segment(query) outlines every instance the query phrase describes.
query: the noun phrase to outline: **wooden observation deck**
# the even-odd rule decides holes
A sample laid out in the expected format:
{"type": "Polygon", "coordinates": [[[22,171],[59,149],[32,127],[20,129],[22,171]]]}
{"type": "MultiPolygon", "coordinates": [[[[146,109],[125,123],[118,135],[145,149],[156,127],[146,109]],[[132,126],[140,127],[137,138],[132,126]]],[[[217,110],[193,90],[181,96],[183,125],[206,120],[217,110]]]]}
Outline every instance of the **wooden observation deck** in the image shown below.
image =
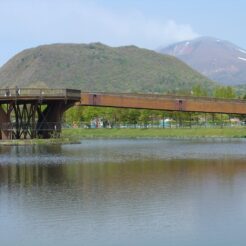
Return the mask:
{"type": "Polygon", "coordinates": [[[62,116],[65,111],[81,99],[81,90],[63,89],[51,89],[15,88],[7,89],[0,89],[0,127],[1,131],[0,138],[5,139],[36,138],[34,137],[45,138],[50,138],[55,134],[59,136],[61,129],[62,116]]]}

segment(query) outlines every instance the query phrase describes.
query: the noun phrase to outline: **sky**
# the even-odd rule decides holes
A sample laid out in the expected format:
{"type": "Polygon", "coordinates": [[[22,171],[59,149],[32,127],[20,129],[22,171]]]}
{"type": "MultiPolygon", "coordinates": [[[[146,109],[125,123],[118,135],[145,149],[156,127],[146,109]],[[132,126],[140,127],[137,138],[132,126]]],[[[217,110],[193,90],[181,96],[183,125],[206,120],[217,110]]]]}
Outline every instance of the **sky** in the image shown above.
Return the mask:
{"type": "Polygon", "coordinates": [[[246,37],[244,27],[246,23],[246,0],[90,0],[0,0],[0,66],[7,62],[11,57],[22,50],[46,44],[59,43],[83,43],[100,42],[112,46],[135,45],[142,48],[153,49],[155,50],[173,43],[196,38],[196,37],[209,36],[232,42],[242,48],[246,49],[246,37]]]}

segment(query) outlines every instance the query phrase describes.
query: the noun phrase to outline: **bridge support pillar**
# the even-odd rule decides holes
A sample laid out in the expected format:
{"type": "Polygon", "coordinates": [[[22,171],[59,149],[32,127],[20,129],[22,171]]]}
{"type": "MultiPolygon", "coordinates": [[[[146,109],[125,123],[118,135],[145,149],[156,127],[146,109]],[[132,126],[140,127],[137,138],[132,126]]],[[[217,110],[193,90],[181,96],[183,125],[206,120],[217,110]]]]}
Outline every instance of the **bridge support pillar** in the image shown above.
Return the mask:
{"type": "Polygon", "coordinates": [[[61,125],[63,113],[72,105],[65,102],[54,102],[56,103],[48,104],[46,108],[43,112],[39,109],[38,113],[37,132],[38,137],[43,138],[59,137],[61,132],[61,125]]]}
{"type": "Polygon", "coordinates": [[[7,89],[0,89],[0,139],[23,139],[59,137],[61,132],[62,118],[64,112],[73,105],[81,100],[81,90],[65,89],[32,88],[12,89],[7,89]]]}
{"type": "Polygon", "coordinates": [[[8,104],[0,105],[0,139],[4,140],[11,139],[23,139],[44,138],[59,137],[61,132],[62,124],[62,118],[63,114],[67,109],[73,105],[73,103],[68,103],[65,101],[58,101],[46,104],[42,104],[38,102],[28,103],[16,103],[14,101],[8,104]]]}
{"type": "Polygon", "coordinates": [[[9,130],[10,123],[11,125],[10,116],[10,111],[8,106],[6,110],[6,112],[4,109],[2,105],[0,105],[0,125],[1,129],[0,134],[0,139],[4,140],[11,139],[12,137],[12,132],[10,128],[9,130]]]}

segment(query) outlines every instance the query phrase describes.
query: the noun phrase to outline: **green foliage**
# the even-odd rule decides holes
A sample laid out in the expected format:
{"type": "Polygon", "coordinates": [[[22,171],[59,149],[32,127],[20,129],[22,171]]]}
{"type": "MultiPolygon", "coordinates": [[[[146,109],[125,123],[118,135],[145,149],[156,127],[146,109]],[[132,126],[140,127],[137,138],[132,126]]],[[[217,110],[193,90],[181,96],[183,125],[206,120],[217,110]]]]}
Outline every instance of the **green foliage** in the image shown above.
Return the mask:
{"type": "Polygon", "coordinates": [[[219,98],[223,98],[232,99],[236,98],[236,96],[235,89],[230,86],[217,86],[216,88],[215,86],[214,93],[214,97],[219,98]]]}
{"type": "Polygon", "coordinates": [[[208,92],[204,87],[203,89],[202,85],[198,84],[196,85],[194,85],[192,89],[192,93],[190,93],[194,96],[199,96],[197,97],[204,96],[208,96],[208,92]]]}
{"type": "Polygon", "coordinates": [[[148,125],[149,121],[150,123],[150,111],[148,110],[141,110],[140,114],[138,118],[139,122],[145,125],[145,126],[148,125]]]}
{"type": "Polygon", "coordinates": [[[132,109],[112,108],[88,107],[74,107],[66,111],[64,118],[65,121],[70,124],[78,124],[82,122],[90,125],[91,120],[95,119],[99,119],[105,122],[109,125],[113,126],[120,123],[131,124],[136,124],[138,123],[146,125],[150,124],[154,120],[159,120],[170,116],[170,113],[156,110],[132,109]]]}
{"type": "Polygon", "coordinates": [[[70,110],[66,112],[64,116],[66,122],[79,122],[84,120],[83,116],[83,112],[84,108],[82,107],[73,107],[69,109],[70,110]]]}

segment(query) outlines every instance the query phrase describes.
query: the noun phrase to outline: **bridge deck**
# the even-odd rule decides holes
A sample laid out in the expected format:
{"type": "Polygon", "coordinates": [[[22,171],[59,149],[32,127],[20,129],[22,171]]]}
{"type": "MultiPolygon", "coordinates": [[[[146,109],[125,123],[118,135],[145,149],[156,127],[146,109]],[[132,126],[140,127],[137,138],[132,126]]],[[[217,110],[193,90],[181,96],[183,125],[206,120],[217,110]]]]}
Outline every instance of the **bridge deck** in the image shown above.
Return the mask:
{"type": "Polygon", "coordinates": [[[14,89],[0,89],[0,105],[13,102],[14,101],[19,104],[40,102],[45,103],[50,103],[58,101],[68,101],[71,103],[77,102],[77,105],[82,106],[94,106],[109,107],[128,108],[151,109],[173,111],[196,112],[221,113],[242,114],[246,114],[246,100],[228,99],[223,99],[200,97],[181,96],[153,94],[138,94],[116,93],[83,93],[79,90],[65,89],[44,89],[22,88],[20,90],[14,89]]]}
{"type": "Polygon", "coordinates": [[[16,101],[17,100],[20,104],[22,101],[26,103],[26,102],[43,101],[41,102],[52,101],[66,100],[69,101],[79,101],[81,96],[81,91],[79,90],[65,89],[51,89],[25,88],[17,89],[19,88],[14,89],[10,88],[12,89],[0,89],[0,104],[3,104],[8,103],[12,101],[16,101]]]}
{"type": "Polygon", "coordinates": [[[151,109],[171,111],[194,112],[221,113],[240,114],[246,114],[246,100],[228,99],[222,99],[201,97],[179,96],[168,95],[150,94],[131,94],[109,93],[81,93],[81,102],[76,105],[85,106],[100,106],[104,107],[106,106],[111,107],[130,108],[147,109],[151,109]]]}

